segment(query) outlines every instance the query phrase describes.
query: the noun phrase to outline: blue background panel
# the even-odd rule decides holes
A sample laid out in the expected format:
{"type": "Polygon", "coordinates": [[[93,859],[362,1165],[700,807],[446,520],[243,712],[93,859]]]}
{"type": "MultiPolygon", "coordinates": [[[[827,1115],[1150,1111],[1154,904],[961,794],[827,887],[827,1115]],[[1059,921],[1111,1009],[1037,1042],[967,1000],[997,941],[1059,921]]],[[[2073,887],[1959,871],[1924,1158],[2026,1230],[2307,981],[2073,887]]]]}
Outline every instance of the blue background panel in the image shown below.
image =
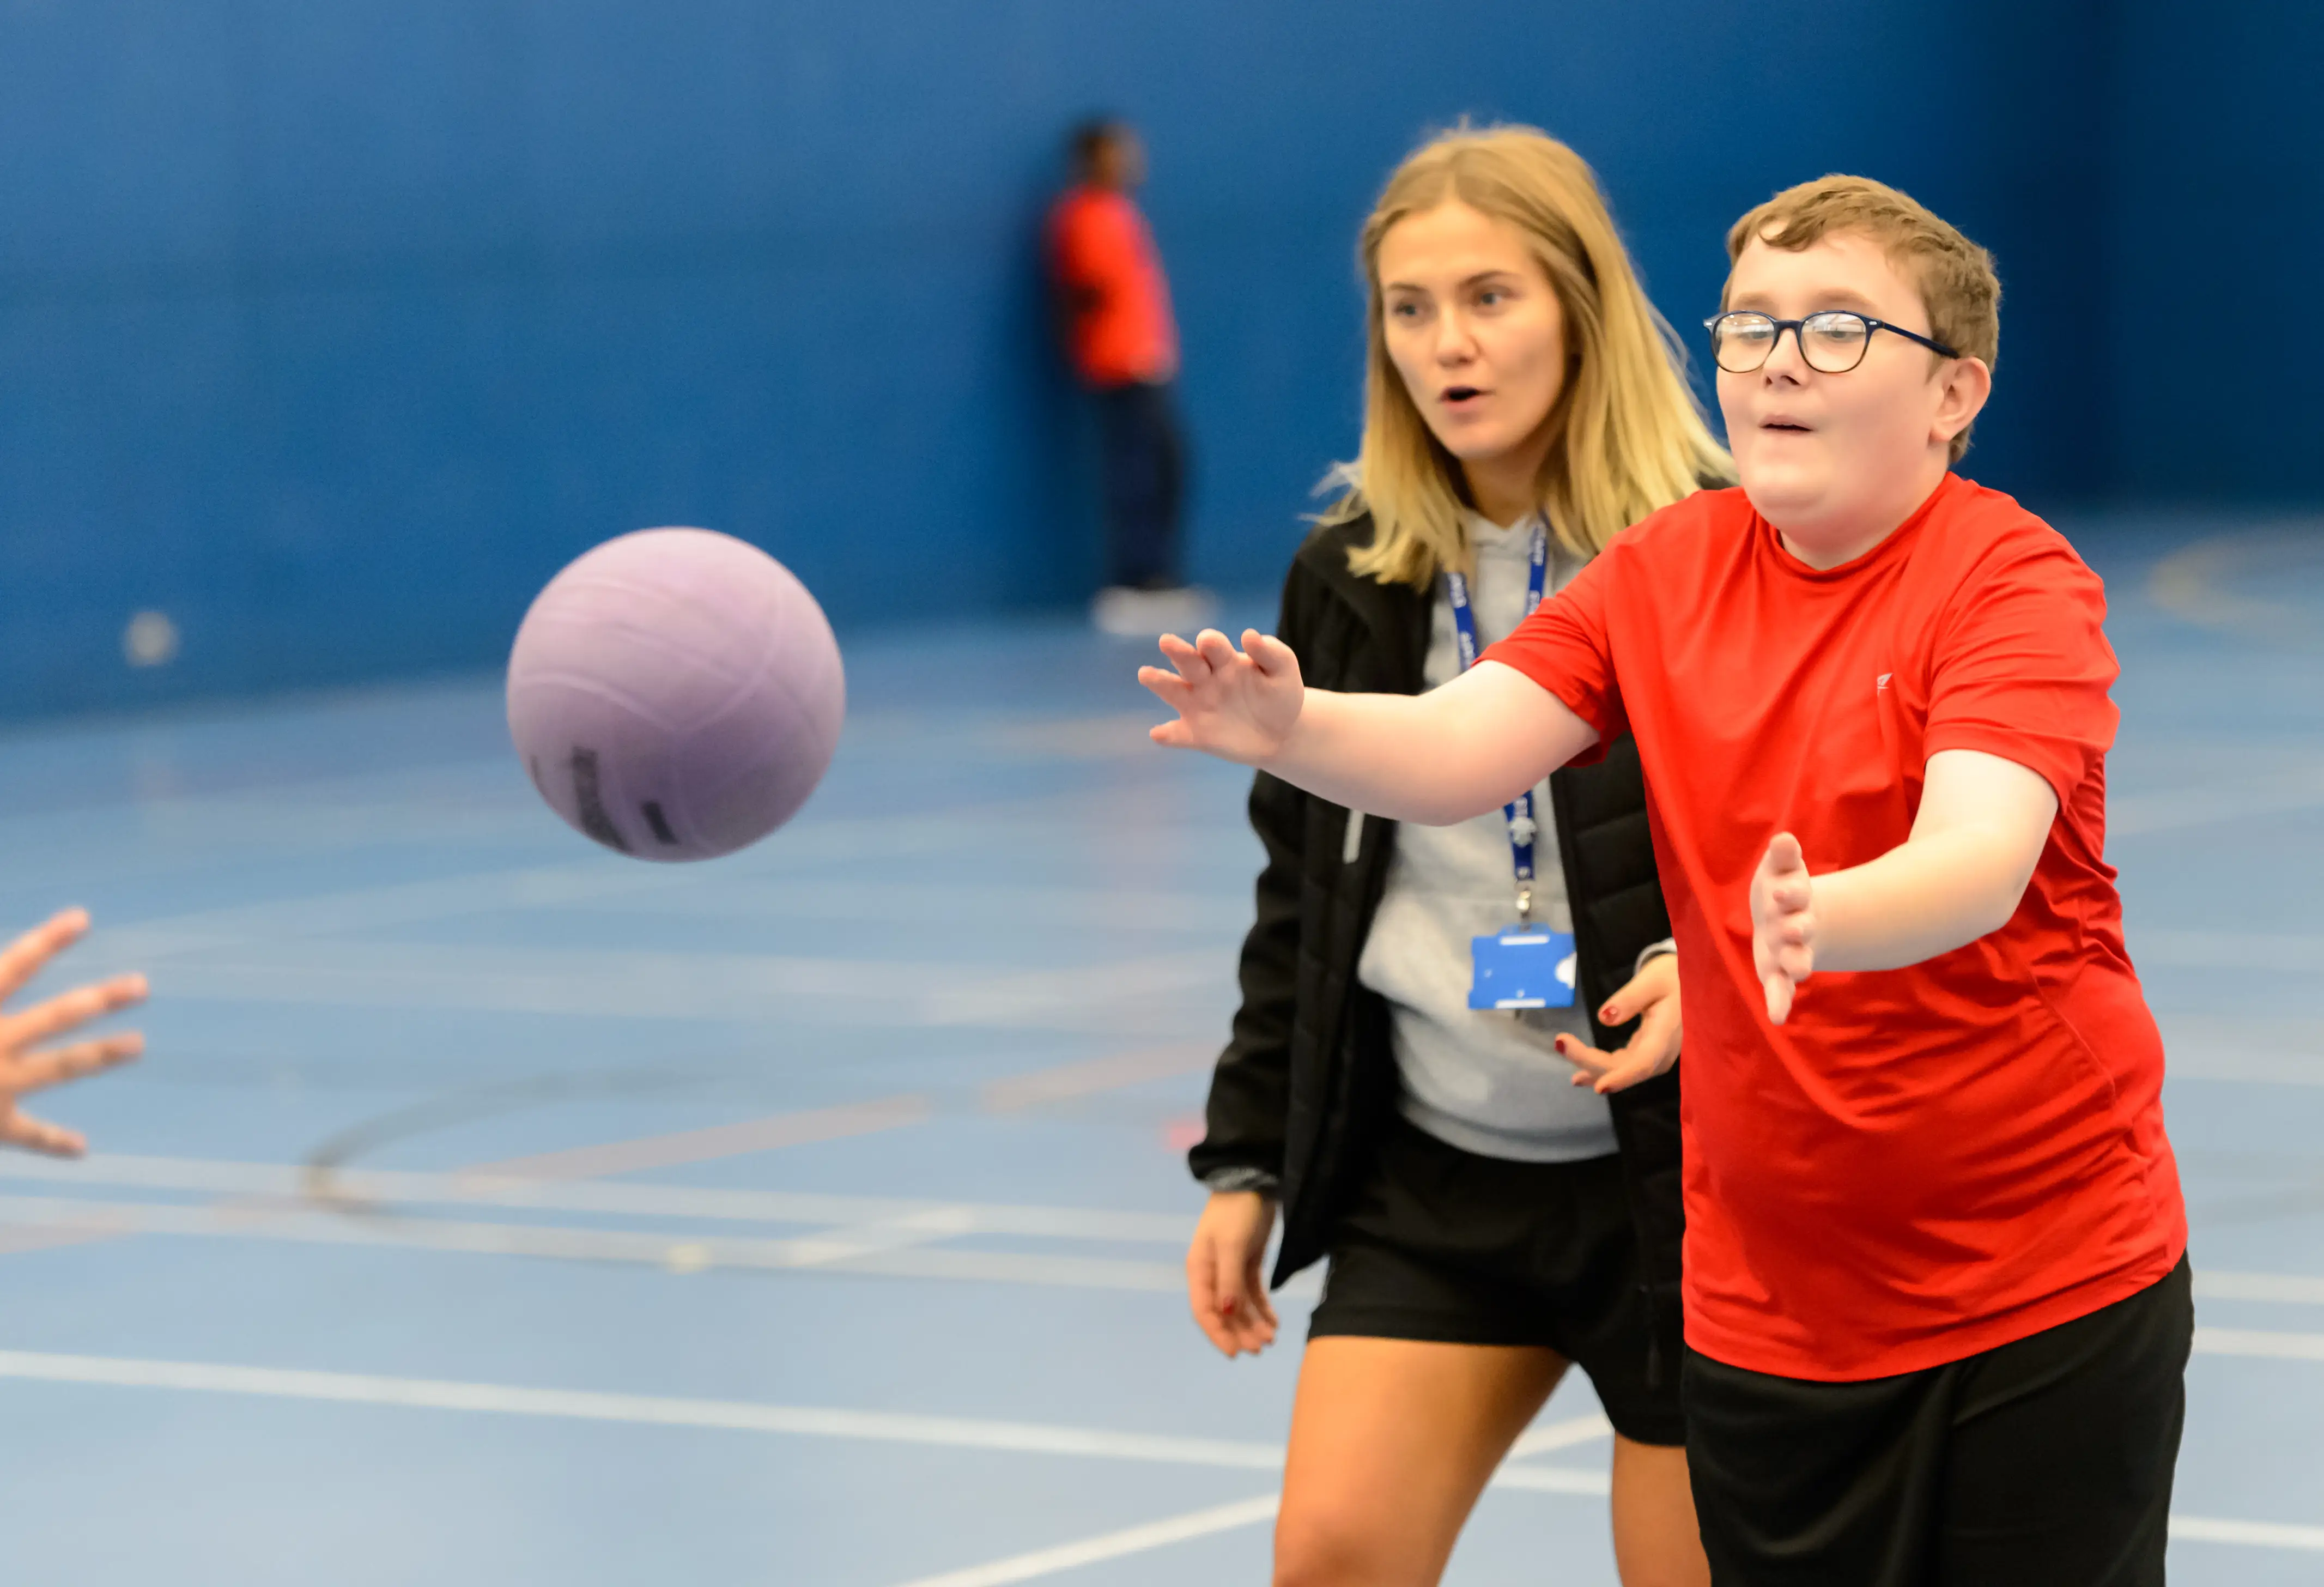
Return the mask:
{"type": "Polygon", "coordinates": [[[1715,301],[1732,217],[1778,187],[1831,170],[1865,171],[1911,189],[1997,252],[2008,294],[1999,388],[1970,470],[2045,510],[2126,494],[2228,501],[2311,501],[2317,334],[2298,294],[2319,243],[2315,14],[2293,5],[2232,5],[2193,29],[2171,7],[2069,3],[1725,7],[1692,1],[1410,10],[1364,0],[1332,10],[1220,0],[1102,6],[1028,0],[965,9],[926,4],[285,4],[272,0],[0,5],[0,647],[14,714],[490,665],[547,575],[590,543],[644,524],[697,521],[764,544],[802,574],[844,626],[1071,604],[1098,578],[1086,422],[1050,344],[1038,245],[1068,126],[1103,107],[1143,127],[1154,158],[1147,197],[1183,319],[1196,485],[1191,571],[1236,590],[1275,582],[1315,480],[1354,444],[1362,335],[1351,239],[1377,184],[1417,136],[1464,115],[1539,122],[1595,161],[1657,300],[1686,328],[1715,301]],[[141,608],[167,611],[185,635],[174,664],[139,672],[122,659],[123,626],[141,608]],[[2158,350],[2154,325],[2190,303],[2230,319],[2200,360],[2158,350]]]}

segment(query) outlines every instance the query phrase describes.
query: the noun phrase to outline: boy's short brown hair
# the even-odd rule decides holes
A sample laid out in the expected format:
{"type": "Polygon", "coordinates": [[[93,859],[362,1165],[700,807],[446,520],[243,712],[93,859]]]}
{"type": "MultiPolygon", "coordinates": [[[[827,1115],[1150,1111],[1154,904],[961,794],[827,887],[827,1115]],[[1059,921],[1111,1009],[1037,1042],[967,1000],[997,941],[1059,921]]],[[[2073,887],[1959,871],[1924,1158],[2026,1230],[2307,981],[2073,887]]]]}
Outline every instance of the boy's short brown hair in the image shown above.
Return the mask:
{"type": "MultiPolygon", "coordinates": [[[[2000,285],[1990,254],[1908,195],[1868,178],[1832,174],[1786,189],[1744,215],[1729,232],[1730,266],[1753,240],[1789,252],[1807,248],[1831,232],[1853,231],[1868,235],[1913,277],[1921,291],[1933,338],[1993,366],[1997,360],[2000,285]]],[[[1970,429],[1965,429],[1951,442],[1950,457],[1957,462],[1969,448],[1970,429]]]]}

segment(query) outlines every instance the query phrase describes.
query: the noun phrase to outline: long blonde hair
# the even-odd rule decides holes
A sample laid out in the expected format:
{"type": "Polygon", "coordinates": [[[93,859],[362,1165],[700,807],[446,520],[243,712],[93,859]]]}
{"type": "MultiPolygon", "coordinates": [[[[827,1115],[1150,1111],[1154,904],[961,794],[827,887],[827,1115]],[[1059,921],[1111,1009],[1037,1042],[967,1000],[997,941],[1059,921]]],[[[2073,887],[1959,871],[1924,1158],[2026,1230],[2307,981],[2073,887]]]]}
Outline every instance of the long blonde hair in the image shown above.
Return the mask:
{"type": "Polygon", "coordinates": [[[1462,126],[1435,136],[1408,156],[1388,180],[1361,233],[1359,257],[1369,296],[1366,417],[1360,457],[1333,469],[1325,483],[1346,487],[1323,521],[1341,523],[1370,512],[1377,531],[1370,544],[1350,553],[1357,575],[1426,588],[1441,568],[1469,567],[1458,463],[1428,429],[1387,350],[1379,256],[1384,236],[1401,220],[1454,198],[1519,231],[1546,273],[1563,309],[1570,366],[1552,417],[1558,438],[1545,458],[1536,494],[1561,542],[1580,556],[1593,556],[1627,525],[1693,492],[1703,479],[1733,480],[1733,462],[1715,438],[1683,373],[1685,359],[1674,334],[1641,290],[1590,167],[1566,145],[1527,125],[1499,125],[1479,130],[1462,126]]]}

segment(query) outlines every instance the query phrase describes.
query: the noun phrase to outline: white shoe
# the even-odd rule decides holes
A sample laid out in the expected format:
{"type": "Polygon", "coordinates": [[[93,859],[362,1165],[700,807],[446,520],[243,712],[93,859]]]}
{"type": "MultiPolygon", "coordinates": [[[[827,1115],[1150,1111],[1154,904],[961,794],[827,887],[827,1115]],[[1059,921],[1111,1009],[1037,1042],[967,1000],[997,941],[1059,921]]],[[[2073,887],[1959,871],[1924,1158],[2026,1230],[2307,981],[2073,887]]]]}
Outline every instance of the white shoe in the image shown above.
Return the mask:
{"type": "Polygon", "coordinates": [[[1189,636],[1212,621],[1218,607],[1213,592],[1198,586],[1178,586],[1146,591],[1124,586],[1109,586],[1100,591],[1091,604],[1091,622],[1101,632],[1116,637],[1151,639],[1169,631],[1189,636]]]}

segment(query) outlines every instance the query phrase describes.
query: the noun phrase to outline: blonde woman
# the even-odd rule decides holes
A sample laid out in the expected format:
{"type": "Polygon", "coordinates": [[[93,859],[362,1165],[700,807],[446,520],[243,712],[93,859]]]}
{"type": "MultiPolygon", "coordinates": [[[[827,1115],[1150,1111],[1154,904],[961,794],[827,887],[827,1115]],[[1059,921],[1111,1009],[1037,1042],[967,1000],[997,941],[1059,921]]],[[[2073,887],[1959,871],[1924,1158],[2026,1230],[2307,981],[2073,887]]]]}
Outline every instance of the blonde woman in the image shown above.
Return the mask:
{"type": "MultiPolygon", "coordinates": [[[[1600,765],[1563,770],[1508,810],[1452,827],[1395,826],[1259,775],[1250,809],[1268,856],[1240,965],[1242,1004],[1215,1075],[1193,1169],[1213,1193],[1188,1254],[1190,1302],[1204,1333],[1229,1357],[1271,1343],[1277,1327],[1260,1266],[1279,1205],[1285,1227],[1274,1282],[1328,1256],[1328,1277],[1301,1369],[1275,1547],[1277,1587],[1434,1584],[1481,1489],[1572,1363],[1582,1366],[1614,1426],[1612,1519],[1616,1556],[1627,1587],[1707,1582],[1688,1485],[1679,1402],[1678,996],[1637,755],[1625,739],[1600,765]],[[1573,1005],[1518,1014],[1471,1009],[1472,942],[1521,919],[1573,937],[1573,1005]]],[[[1362,453],[1338,473],[1346,493],[1299,552],[1286,585],[1279,632],[1318,688],[1415,693],[1444,683],[1631,522],[1732,472],[1687,388],[1669,330],[1640,290],[1588,166],[1567,147],[1529,127],[1445,134],[1413,153],[1390,179],[1361,235],[1370,346],[1362,453]]]]}

